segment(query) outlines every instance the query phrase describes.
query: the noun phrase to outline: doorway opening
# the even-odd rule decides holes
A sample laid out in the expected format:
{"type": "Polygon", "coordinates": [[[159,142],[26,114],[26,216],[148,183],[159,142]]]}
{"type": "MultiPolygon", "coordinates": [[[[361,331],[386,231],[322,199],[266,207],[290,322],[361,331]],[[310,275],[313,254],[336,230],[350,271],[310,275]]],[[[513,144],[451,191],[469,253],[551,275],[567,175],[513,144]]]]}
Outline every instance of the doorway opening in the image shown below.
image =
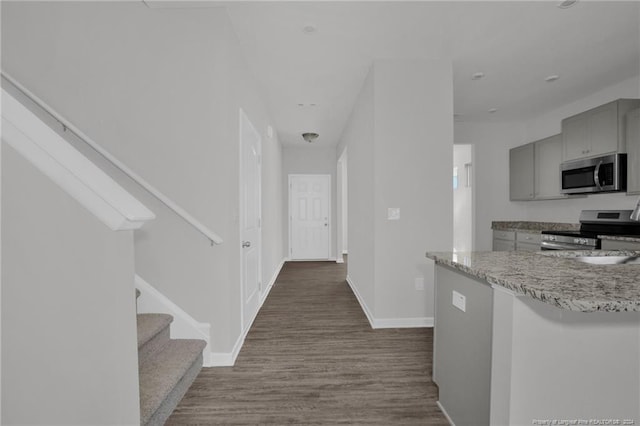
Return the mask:
{"type": "Polygon", "coordinates": [[[473,160],[473,146],[470,144],[454,144],[453,149],[453,238],[453,252],[464,252],[473,251],[474,243],[474,231],[475,227],[474,220],[475,216],[474,211],[474,195],[473,191],[474,185],[473,160]]]}

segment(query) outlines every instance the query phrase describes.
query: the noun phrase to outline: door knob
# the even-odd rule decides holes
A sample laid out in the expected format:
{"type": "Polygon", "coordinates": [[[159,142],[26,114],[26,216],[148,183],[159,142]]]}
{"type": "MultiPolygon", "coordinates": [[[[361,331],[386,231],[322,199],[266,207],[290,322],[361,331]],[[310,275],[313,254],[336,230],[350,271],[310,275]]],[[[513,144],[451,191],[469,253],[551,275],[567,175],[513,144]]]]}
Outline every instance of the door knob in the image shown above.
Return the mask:
{"type": "Polygon", "coordinates": [[[242,244],[242,248],[247,248],[251,246],[251,242],[249,241],[243,241],[242,244]]]}

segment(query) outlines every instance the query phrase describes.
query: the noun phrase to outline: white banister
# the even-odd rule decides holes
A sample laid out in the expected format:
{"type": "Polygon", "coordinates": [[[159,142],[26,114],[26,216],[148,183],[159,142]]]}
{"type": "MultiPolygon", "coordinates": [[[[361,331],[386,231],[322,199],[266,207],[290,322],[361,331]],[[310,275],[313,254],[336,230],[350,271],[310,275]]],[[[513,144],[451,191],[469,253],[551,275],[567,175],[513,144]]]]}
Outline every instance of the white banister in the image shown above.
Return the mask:
{"type": "Polygon", "coordinates": [[[27,160],[58,185],[112,230],[119,231],[139,228],[147,221],[154,219],[155,215],[135,198],[121,187],[110,177],[79,152],[11,95],[2,88],[2,140],[18,152],[27,160]]]}
{"type": "Polygon", "coordinates": [[[23,86],[4,71],[2,71],[2,77],[62,125],[64,130],[69,131],[100,154],[117,168],[124,173],[165,205],[210,240],[212,244],[221,244],[223,241],[221,237],[212,231],[166,196],[134,172],[123,163],[86,135],[74,125],[54,111],[51,107],[38,97],[23,86]]]}

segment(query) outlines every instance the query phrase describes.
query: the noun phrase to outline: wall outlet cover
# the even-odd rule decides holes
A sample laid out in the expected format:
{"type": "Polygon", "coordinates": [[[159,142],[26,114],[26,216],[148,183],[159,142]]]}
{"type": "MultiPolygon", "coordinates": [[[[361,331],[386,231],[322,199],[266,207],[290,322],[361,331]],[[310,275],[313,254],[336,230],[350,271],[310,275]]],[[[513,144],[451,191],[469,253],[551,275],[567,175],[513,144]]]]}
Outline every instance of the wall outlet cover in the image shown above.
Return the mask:
{"type": "Polygon", "coordinates": [[[388,208],[388,220],[399,220],[400,218],[400,208],[388,208]]]}
{"type": "Polygon", "coordinates": [[[464,312],[466,312],[466,297],[460,293],[456,291],[452,291],[452,305],[464,312]]]}

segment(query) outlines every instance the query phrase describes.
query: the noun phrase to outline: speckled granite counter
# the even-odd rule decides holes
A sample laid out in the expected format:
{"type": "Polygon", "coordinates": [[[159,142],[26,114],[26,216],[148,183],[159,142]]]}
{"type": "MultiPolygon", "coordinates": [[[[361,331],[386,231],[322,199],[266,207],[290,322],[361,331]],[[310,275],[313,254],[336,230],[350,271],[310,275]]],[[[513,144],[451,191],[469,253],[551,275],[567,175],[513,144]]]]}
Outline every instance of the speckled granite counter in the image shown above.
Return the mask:
{"type": "Polygon", "coordinates": [[[446,252],[427,252],[426,256],[439,264],[451,267],[472,276],[503,287],[566,310],[587,312],[602,311],[613,312],[640,311],[640,265],[592,265],[579,262],[570,258],[578,256],[635,255],[640,257],[640,252],[626,251],[608,251],[600,250],[591,252],[579,251],[507,252],[506,251],[454,253],[446,252]]]}
{"type": "Polygon", "coordinates": [[[632,242],[636,243],[640,243],[640,236],[634,236],[612,235],[599,235],[598,237],[603,240],[620,241],[632,242]]]}
{"type": "Polygon", "coordinates": [[[526,221],[493,221],[491,227],[492,230],[511,231],[522,231],[534,233],[538,233],[544,230],[579,230],[580,226],[579,224],[565,223],[542,222],[526,221]]]}

